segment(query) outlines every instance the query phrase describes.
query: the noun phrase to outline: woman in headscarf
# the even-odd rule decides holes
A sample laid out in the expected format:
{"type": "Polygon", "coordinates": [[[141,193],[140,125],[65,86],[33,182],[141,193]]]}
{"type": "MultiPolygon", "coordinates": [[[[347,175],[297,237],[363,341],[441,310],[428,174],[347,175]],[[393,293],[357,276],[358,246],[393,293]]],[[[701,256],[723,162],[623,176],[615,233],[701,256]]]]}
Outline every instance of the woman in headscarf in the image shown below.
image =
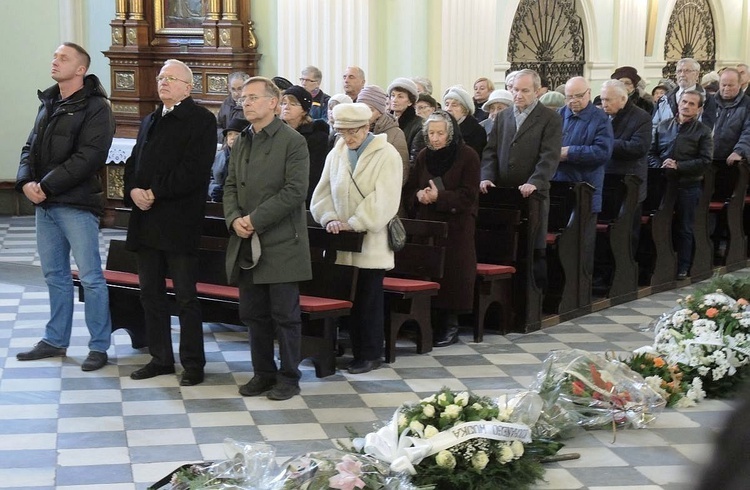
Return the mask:
{"type": "Polygon", "coordinates": [[[310,163],[309,168],[309,175],[308,194],[305,207],[309,208],[313,191],[320,178],[328,151],[328,140],[329,126],[324,120],[313,120],[309,113],[312,106],[312,96],[307,90],[300,86],[294,85],[284,91],[281,102],[281,119],[303,136],[307,142],[310,163]]]}
{"type": "Polygon", "coordinates": [[[473,308],[474,288],[476,275],[475,226],[478,207],[478,194],[480,178],[480,160],[476,152],[463,142],[457,121],[446,111],[438,110],[428,117],[423,126],[423,133],[427,146],[417,157],[414,168],[404,189],[402,200],[410,216],[417,219],[448,222],[448,234],[443,244],[446,248],[444,275],[439,281],[441,286],[437,296],[433,296],[432,303],[433,346],[440,347],[449,345],[458,341],[458,314],[471,312],[473,308]]]}

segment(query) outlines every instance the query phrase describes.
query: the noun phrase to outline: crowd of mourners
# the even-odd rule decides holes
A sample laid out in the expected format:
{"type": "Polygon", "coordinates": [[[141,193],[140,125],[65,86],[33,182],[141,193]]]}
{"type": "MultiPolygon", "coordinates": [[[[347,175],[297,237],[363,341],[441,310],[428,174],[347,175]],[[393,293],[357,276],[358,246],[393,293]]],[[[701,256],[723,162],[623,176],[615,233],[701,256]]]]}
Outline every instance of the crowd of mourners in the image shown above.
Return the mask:
{"type": "MultiPolygon", "coordinates": [[[[236,72],[228,76],[228,95],[216,116],[192,101],[192,70],[179,60],[167,60],[155,80],[161,104],[142,122],[135,147],[125,166],[125,203],[132,207],[126,246],[137,255],[141,295],[151,361],[131,374],[134,380],[175,373],[165,279],[172,279],[181,324],[179,351],[182,386],[202,383],[205,363],[200,306],[196,293],[199,241],[206,200],[222,202],[229,236],[225,262],[228,281],[239,286],[240,318],[249,328],[254,377],[239,389],[242,395],[284,400],[299,394],[300,330],[299,282],[312,279],[307,233],[307,212],[331,234],[351,230],[365,233],[361,252],[339,252],[336,262],[359,268],[353,310],[345,322],[351,338],[353,359],[346,370],[355,375],[380,367],[384,342],[384,275],[395,266],[386,226],[394,216],[447,222],[445,273],[431,305],[435,347],[457,342],[459,315],[472,312],[476,269],[475,228],[479,195],[497,187],[515,187],[524,198],[536,192],[548,198],[551,181],[588,182],[594,189],[584,245],[595,280],[606,280],[607,267],[594,267],[595,232],[605,174],[634,174],[642,179],[638,201],[645,201],[648,167],[674,169],[680,177],[674,231],[679,280],[691,274],[695,212],[704,172],[713,161],[725,166],[743,164],[750,152],[750,104],[747,66],[728,67],[699,79],[701,67],[693,58],[678,61],[675,81],[661,80],[649,94],[635,67],[620,66],[593,96],[589,80],[576,76],[554,90],[536,71],[525,69],[507,74],[500,90],[487,78],[476,79],[471,91],[457,84],[436,95],[428,78],[396,78],[385,88],[367,83],[363,69],[349,66],[343,74],[343,93],[328,95],[321,90],[322,72],[312,65],[301,70],[299,84],[236,72]],[[279,364],[273,351],[277,341],[279,364]]],[[[78,44],[66,43],[56,51],[51,74],[57,84],[40,93],[41,109],[23,152],[16,187],[35,204],[41,263],[50,291],[52,314],[42,341],[17,359],[28,360],[64,355],[69,342],[72,311],[69,254],[75,255],[86,297],[86,321],[93,339],[83,370],[99,369],[106,364],[111,324],[96,238],[101,192],[97,177],[115,130],[103,87],[88,71],[89,56],[78,44]],[[85,230],[73,220],[79,214],[88,220],[85,230]]],[[[549,202],[546,198],[533,259],[544,263],[549,202]]],[[[546,285],[545,267],[534,267],[537,283],[546,285]]],[[[635,248],[641,214],[633,224],[635,248]]]]}

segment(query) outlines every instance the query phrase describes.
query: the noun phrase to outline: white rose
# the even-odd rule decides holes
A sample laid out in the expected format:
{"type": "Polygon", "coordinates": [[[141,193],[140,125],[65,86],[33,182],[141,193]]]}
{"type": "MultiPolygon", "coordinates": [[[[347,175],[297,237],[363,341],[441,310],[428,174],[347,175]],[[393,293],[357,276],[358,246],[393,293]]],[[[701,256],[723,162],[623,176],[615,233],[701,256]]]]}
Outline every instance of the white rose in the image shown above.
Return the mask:
{"type": "Polygon", "coordinates": [[[479,411],[483,409],[484,408],[480,403],[476,402],[472,405],[472,407],[473,409],[479,411]]]}
{"type": "Polygon", "coordinates": [[[403,430],[407,425],[408,423],[407,416],[406,418],[405,414],[401,413],[398,418],[398,423],[399,431],[403,430]]]}
{"type": "Polygon", "coordinates": [[[436,398],[434,394],[430,396],[421,400],[424,404],[425,403],[431,404],[435,402],[436,398]]]}
{"type": "Polygon", "coordinates": [[[514,453],[512,449],[508,446],[503,446],[498,456],[498,460],[501,464],[505,464],[515,459],[514,453]]]}
{"type": "Polygon", "coordinates": [[[424,430],[424,425],[417,420],[413,420],[409,425],[409,428],[413,431],[422,434],[424,430]]]}
{"type": "Polygon", "coordinates": [[[445,412],[446,417],[454,419],[458,418],[462,411],[462,409],[460,406],[453,404],[449,405],[445,408],[445,412]]]}
{"type": "Polygon", "coordinates": [[[441,467],[452,469],[456,467],[456,460],[452,453],[446,450],[441,450],[436,456],[436,464],[441,467]]]}
{"type": "Polygon", "coordinates": [[[424,430],[424,437],[427,439],[433,437],[439,433],[438,429],[432,425],[427,425],[424,430]]]}
{"type": "Polygon", "coordinates": [[[463,407],[467,405],[469,400],[469,394],[466,392],[462,392],[455,397],[454,403],[459,406],[463,407]]]}
{"type": "Polygon", "coordinates": [[[437,398],[438,403],[442,406],[445,406],[449,404],[447,396],[445,393],[441,393],[437,398]]]}
{"type": "Polygon", "coordinates": [[[435,414],[435,407],[432,405],[428,404],[423,407],[422,413],[427,417],[433,417],[435,414]]]}
{"type": "Polygon", "coordinates": [[[487,465],[489,461],[488,454],[484,451],[478,451],[473,455],[471,459],[472,467],[477,470],[483,470],[487,465]]]}
{"type": "Polygon", "coordinates": [[[516,459],[520,458],[524,453],[525,448],[522,442],[517,440],[515,440],[511,443],[510,447],[516,459]]]}

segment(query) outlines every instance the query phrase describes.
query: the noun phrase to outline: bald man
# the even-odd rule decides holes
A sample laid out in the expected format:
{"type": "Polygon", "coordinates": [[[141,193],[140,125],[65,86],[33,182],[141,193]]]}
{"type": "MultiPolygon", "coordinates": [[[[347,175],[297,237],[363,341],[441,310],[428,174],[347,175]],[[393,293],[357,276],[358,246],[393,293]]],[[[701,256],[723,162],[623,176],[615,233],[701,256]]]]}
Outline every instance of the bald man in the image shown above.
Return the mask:
{"type": "Polygon", "coordinates": [[[364,72],[361,68],[354,66],[349,66],[346,70],[343,76],[344,93],[351,98],[353,102],[357,102],[357,99],[360,92],[364,87],[366,82],[364,72]]]}
{"type": "Polygon", "coordinates": [[[573,77],[565,84],[565,106],[559,110],[563,120],[563,136],[560,163],[552,181],[577,182],[587,182],[595,188],[591,203],[592,211],[591,216],[582,218],[586,224],[585,232],[586,236],[583,250],[584,264],[584,274],[591,276],[593,266],[596,216],[601,211],[602,199],[602,190],[606,165],[612,155],[614,140],[612,125],[607,115],[591,103],[591,90],[588,81],[582,77],[573,77]]]}

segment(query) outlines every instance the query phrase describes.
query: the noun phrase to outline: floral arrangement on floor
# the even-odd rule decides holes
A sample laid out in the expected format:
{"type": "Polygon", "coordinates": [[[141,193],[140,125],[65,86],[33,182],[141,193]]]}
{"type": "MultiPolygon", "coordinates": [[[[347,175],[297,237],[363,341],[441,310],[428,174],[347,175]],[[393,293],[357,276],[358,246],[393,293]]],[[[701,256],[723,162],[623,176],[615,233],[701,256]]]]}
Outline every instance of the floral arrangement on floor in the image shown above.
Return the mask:
{"type": "Polygon", "coordinates": [[[530,389],[537,392],[544,402],[542,416],[535,429],[537,433],[549,437],[571,437],[582,428],[587,429],[620,428],[628,427],[639,428],[647,426],[661,411],[666,404],[665,399],[648,384],[642,376],[632,370],[624,363],[606,356],[575,349],[552,351],[544,362],[542,369],[530,389]]]}
{"type": "Polygon", "coordinates": [[[530,426],[517,422],[528,418],[528,411],[520,405],[511,403],[500,407],[496,401],[466,392],[458,393],[445,388],[417,403],[404,404],[396,412],[388,425],[362,439],[354,441],[363,451],[391,464],[391,470],[412,473],[412,481],[416,486],[433,488],[437,490],[494,490],[500,488],[524,489],[541,478],[545,472],[539,459],[555,454],[563,445],[546,440],[532,440],[530,426]]]}
{"type": "Polygon", "coordinates": [[[747,299],[741,298],[735,300],[718,289],[715,293],[689,295],[683,300],[678,300],[679,306],[663,316],[655,325],[655,338],[653,346],[636,350],[636,354],[648,354],[663,358],[666,364],[684,373],[681,386],[686,389],[682,395],[687,399],[682,406],[689,406],[706,396],[716,398],[725,397],[734,392],[737,386],[750,375],[750,310],[747,299]]]}
{"type": "Polygon", "coordinates": [[[283,477],[283,490],[326,490],[330,489],[347,490],[379,490],[383,489],[394,490],[404,490],[413,488],[408,481],[408,477],[391,474],[388,465],[381,462],[370,456],[333,449],[324,451],[305,454],[286,463],[286,471],[283,477]]]}
{"type": "Polygon", "coordinates": [[[669,364],[665,361],[663,356],[644,352],[635,354],[624,362],[634,371],[642,375],[652,389],[661,395],[667,402],[666,407],[672,407],[683,408],[693,406],[705,396],[700,378],[692,375],[692,370],[683,365],[677,364],[669,364]]]}

